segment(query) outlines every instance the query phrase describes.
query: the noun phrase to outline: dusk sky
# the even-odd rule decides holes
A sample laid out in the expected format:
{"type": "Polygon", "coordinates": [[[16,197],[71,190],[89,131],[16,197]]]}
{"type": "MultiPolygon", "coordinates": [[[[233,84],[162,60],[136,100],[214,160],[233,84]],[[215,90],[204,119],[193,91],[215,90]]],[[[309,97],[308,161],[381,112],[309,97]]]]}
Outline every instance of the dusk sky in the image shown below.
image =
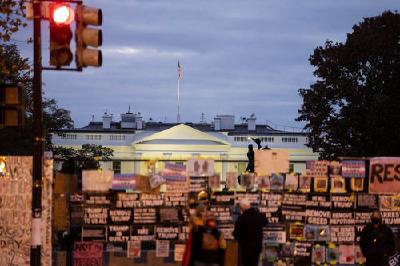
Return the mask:
{"type": "MultiPolygon", "coordinates": [[[[304,125],[294,121],[302,102],[297,92],[299,88],[308,87],[314,80],[313,69],[307,60],[316,47],[324,44],[327,39],[334,41],[344,41],[347,33],[352,32],[352,26],[366,17],[380,15],[383,11],[399,9],[398,0],[281,0],[237,1],[227,0],[211,1],[187,0],[183,1],[169,0],[84,0],[85,5],[103,8],[103,47],[103,66],[99,68],[86,68],[83,72],[45,71],[43,77],[45,96],[56,99],[61,107],[69,110],[77,128],[88,124],[93,114],[97,122],[106,110],[114,116],[114,121],[119,121],[121,113],[127,112],[129,104],[132,112],[141,112],[146,122],[150,117],[157,121],[176,122],[177,110],[177,63],[179,58],[182,67],[181,94],[181,122],[199,122],[202,112],[209,123],[216,114],[233,114],[238,122],[241,116],[247,117],[255,113],[258,124],[264,124],[268,121],[278,125],[285,125],[300,128],[304,125]]],[[[48,67],[48,22],[42,22],[43,65],[48,67]]],[[[33,57],[32,45],[17,42],[25,57],[33,57]]],[[[32,33],[31,25],[14,38],[20,40],[32,33]]]]}

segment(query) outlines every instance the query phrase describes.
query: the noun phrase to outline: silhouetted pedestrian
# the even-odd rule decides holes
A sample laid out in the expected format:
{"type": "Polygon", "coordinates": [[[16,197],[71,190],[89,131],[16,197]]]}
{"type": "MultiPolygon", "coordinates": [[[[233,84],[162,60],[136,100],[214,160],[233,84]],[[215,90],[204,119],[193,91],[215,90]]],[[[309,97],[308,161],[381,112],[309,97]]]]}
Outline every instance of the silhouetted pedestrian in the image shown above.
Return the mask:
{"type": "Polygon", "coordinates": [[[256,209],[251,207],[250,202],[246,199],[244,199],[239,203],[242,213],[238,218],[235,224],[234,232],[233,233],[235,240],[237,240],[239,245],[238,252],[238,266],[254,266],[258,265],[259,257],[262,250],[263,234],[263,227],[266,226],[267,222],[266,216],[262,214],[256,209]]]}
{"type": "Polygon", "coordinates": [[[364,228],[361,235],[360,244],[361,250],[363,254],[366,258],[366,266],[379,266],[388,265],[388,259],[394,252],[394,236],[390,228],[382,223],[381,215],[379,211],[374,211],[371,216],[371,223],[367,224],[364,228]]]}

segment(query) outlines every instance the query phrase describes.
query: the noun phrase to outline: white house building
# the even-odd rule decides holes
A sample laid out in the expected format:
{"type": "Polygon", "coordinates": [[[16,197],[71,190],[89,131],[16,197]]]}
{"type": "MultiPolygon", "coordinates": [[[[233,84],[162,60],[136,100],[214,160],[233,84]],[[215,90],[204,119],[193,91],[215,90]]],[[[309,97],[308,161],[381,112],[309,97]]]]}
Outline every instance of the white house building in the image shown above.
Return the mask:
{"type": "Polygon", "coordinates": [[[95,144],[109,147],[115,151],[111,162],[101,162],[103,168],[113,169],[117,173],[126,173],[147,174],[152,171],[156,171],[162,168],[164,163],[168,161],[183,162],[193,157],[209,158],[215,160],[215,171],[220,174],[223,180],[228,172],[235,172],[240,173],[245,170],[247,163],[246,155],[249,144],[253,144],[257,149],[257,146],[251,138],[260,138],[262,147],[266,145],[272,149],[284,149],[288,151],[291,171],[302,173],[305,169],[306,161],[317,159],[319,155],[306,146],[307,138],[305,133],[276,130],[269,126],[256,124],[256,117],[252,115],[241,123],[237,124],[233,115],[217,115],[212,123],[168,123],[148,121],[144,122],[140,114],[129,112],[121,115],[121,120],[117,122],[113,121],[111,115],[104,113],[101,122],[92,121],[87,126],[76,129],[69,129],[53,132],[52,141],[55,146],[79,148],[84,144],[95,144]]]}

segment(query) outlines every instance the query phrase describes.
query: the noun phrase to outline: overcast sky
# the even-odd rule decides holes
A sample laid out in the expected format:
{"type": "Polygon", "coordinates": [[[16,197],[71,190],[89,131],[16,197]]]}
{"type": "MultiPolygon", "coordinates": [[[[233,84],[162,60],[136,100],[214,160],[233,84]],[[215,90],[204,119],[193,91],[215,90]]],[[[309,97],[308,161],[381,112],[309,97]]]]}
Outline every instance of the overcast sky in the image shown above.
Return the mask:
{"type": "MultiPolygon", "coordinates": [[[[237,120],[255,113],[259,124],[267,122],[301,128],[302,124],[294,121],[302,102],[297,92],[299,88],[308,87],[313,81],[313,68],[309,65],[308,58],[315,48],[327,40],[344,41],[353,26],[365,17],[376,16],[389,9],[393,11],[398,9],[398,0],[254,0],[249,1],[229,0],[117,0],[84,0],[85,4],[102,8],[103,14],[103,66],[99,68],[86,68],[82,73],[47,71],[43,72],[44,92],[47,97],[55,98],[61,107],[70,110],[76,127],[84,126],[91,120],[92,114],[98,122],[105,110],[114,115],[114,121],[119,121],[121,113],[127,112],[129,104],[132,112],[141,112],[146,121],[151,117],[157,121],[176,122],[177,108],[177,62],[179,58],[182,67],[181,94],[181,122],[200,122],[202,112],[208,122],[217,114],[234,114],[237,120]]],[[[43,21],[43,65],[48,66],[48,24],[43,21]]],[[[25,56],[32,57],[32,46],[17,42],[25,56]]],[[[14,38],[20,39],[32,32],[31,26],[14,38]]]]}

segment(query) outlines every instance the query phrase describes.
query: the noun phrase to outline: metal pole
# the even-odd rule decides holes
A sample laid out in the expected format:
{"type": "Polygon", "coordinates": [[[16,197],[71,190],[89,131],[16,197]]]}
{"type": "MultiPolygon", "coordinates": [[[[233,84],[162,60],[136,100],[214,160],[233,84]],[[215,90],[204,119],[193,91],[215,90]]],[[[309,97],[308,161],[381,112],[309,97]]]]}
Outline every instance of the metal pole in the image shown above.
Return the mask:
{"type": "Polygon", "coordinates": [[[41,0],[36,0],[33,2],[34,26],[33,36],[34,46],[34,68],[33,91],[33,167],[32,190],[32,214],[31,247],[30,266],[41,266],[41,234],[42,198],[42,181],[44,145],[43,131],[42,98],[42,84],[41,47],[41,0]]]}
{"type": "Polygon", "coordinates": [[[180,123],[180,80],[178,77],[177,88],[177,123],[180,123]]]}

